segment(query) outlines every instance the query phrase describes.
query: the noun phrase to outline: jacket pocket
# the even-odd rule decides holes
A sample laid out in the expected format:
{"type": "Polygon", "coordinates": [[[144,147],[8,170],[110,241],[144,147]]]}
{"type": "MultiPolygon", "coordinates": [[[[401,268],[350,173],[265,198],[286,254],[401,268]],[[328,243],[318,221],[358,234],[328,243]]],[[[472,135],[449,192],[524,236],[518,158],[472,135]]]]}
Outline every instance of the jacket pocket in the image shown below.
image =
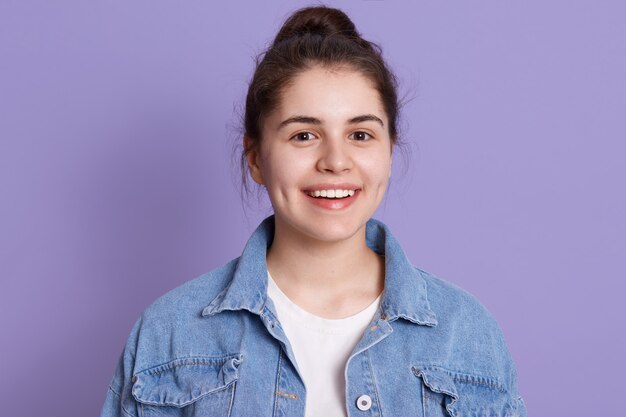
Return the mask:
{"type": "Polygon", "coordinates": [[[412,368],[413,374],[421,380],[423,411],[424,417],[506,417],[515,415],[509,396],[500,381],[496,378],[475,375],[453,371],[437,366],[417,366],[412,368]]]}
{"type": "Polygon", "coordinates": [[[423,410],[423,417],[440,417],[447,416],[456,417],[454,405],[458,400],[458,394],[454,382],[450,376],[434,367],[413,367],[412,370],[415,375],[421,379],[422,402],[423,410]]]}
{"type": "Polygon", "coordinates": [[[238,368],[242,359],[242,355],[231,355],[224,357],[199,357],[181,358],[143,371],[133,376],[133,382],[132,395],[138,403],[141,417],[158,417],[229,416],[232,406],[236,382],[238,378],[238,368]]]}

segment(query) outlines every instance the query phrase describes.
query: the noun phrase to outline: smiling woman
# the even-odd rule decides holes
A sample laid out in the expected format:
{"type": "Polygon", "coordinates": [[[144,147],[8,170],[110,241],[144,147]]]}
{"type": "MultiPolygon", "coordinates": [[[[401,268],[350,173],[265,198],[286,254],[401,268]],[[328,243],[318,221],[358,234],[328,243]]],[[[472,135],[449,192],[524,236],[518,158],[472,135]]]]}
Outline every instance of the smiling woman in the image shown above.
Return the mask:
{"type": "Polygon", "coordinates": [[[515,369],[497,323],[473,296],[412,265],[386,225],[371,218],[384,197],[391,174],[392,157],[397,140],[398,105],[395,80],[377,46],[361,38],[350,19],[340,9],[313,7],[296,11],[284,24],[270,48],[259,59],[246,99],[243,166],[255,182],[265,187],[275,213],[261,223],[238,258],[164,295],[146,310],[133,328],[108,394],[101,416],[383,416],[525,416],[524,404],[517,391],[515,369]]]}
{"type": "MultiPolygon", "coordinates": [[[[359,247],[358,242],[364,242],[364,225],[372,216],[384,195],[391,172],[392,141],[386,127],[388,123],[378,92],[366,77],[351,69],[333,70],[314,65],[309,69],[296,75],[288,87],[283,90],[279,107],[265,119],[262,130],[262,141],[258,147],[248,152],[247,157],[252,179],[266,187],[274,209],[276,226],[275,237],[279,247],[303,247],[323,241],[329,249],[336,242],[352,247],[359,247]],[[316,190],[320,194],[311,196],[316,190]]],[[[338,275],[348,271],[335,270],[334,277],[322,272],[315,276],[325,276],[328,285],[345,285],[351,278],[337,279],[338,275]]],[[[323,258],[329,261],[338,254],[333,250],[323,258]]],[[[272,260],[276,250],[274,244],[267,257],[272,260]]],[[[361,282],[363,277],[351,277],[361,282]]],[[[308,249],[307,256],[312,254],[308,249]]]]}

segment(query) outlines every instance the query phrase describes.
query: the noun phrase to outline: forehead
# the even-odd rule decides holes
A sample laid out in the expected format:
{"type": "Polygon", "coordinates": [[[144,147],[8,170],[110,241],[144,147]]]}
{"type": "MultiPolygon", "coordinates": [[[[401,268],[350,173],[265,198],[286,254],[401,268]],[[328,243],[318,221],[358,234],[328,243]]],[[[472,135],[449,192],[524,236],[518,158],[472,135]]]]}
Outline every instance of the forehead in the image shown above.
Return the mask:
{"type": "Polygon", "coordinates": [[[360,114],[375,114],[386,121],[385,115],[380,95],[372,81],[356,70],[348,68],[326,68],[315,66],[296,75],[280,94],[279,104],[276,110],[269,118],[282,119],[298,114],[316,117],[326,121],[348,119],[360,114]]]}

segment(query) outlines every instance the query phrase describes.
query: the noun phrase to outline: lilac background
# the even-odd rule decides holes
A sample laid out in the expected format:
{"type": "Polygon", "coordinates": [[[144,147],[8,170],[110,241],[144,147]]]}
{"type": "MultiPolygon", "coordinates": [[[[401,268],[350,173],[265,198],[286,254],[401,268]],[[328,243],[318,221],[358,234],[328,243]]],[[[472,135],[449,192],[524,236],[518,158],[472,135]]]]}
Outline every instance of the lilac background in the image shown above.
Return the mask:
{"type": "MultiPolygon", "coordinates": [[[[121,349],[135,319],[158,295],[239,255],[250,232],[269,211],[266,204],[243,211],[236,182],[237,162],[230,149],[237,138],[238,113],[252,69],[252,56],[261,50],[290,11],[308,2],[110,1],[0,1],[0,412],[7,416],[85,416],[98,414],[121,349]]],[[[412,101],[404,108],[405,139],[413,145],[406,174],[398,157],[392,185],[378,217],[389,224],[415,264],[455,283],[476,295],[499,320],[518,366],[520,387],[532,417],[624,415],[623,401],[613,395],[624,387],[625,317],[626,202],[625,189],[626,9],[620,1],[548,1],[416,2],[355,0],[331,2],[349,12],[364,36],[381,43],[412,101]]]]}

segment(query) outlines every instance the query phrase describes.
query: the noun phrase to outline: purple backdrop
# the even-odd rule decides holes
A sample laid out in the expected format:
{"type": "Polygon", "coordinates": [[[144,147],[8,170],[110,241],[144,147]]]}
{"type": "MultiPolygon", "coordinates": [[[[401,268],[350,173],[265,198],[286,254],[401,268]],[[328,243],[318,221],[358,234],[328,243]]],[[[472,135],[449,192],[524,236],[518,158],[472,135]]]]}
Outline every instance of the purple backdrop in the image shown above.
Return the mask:
{"type": "MultiPolygon", "coordinates": [[[[263,48],[286,15],[304,2],[106,1],[0,1],[0,408],[5,416],[97,416],[121,350],[134,320],[158,295],[239,255],[250,232],[269,211],[266,201],[257,208],[242,210],[231,147],[237,137],[238,113],[252,69],[252,57],[263,48]]],[[[626,242],[625,143],[626,75],[626,7],[619,1],[442,2],[354,1],[331,2],[347,10],[365,36],[380,43],[402,82],[402,91],[413,97],[404,110],[404,137],[411,145],[407,171],[397,162],[388,197],[377,215],[392,228],[415,264],[473,292],[500,322],[519,370],[519,383],[532,417],[624,415],[624,405],[612,396],[622,383],[626,350],[624,294],[626,242]]]]}

